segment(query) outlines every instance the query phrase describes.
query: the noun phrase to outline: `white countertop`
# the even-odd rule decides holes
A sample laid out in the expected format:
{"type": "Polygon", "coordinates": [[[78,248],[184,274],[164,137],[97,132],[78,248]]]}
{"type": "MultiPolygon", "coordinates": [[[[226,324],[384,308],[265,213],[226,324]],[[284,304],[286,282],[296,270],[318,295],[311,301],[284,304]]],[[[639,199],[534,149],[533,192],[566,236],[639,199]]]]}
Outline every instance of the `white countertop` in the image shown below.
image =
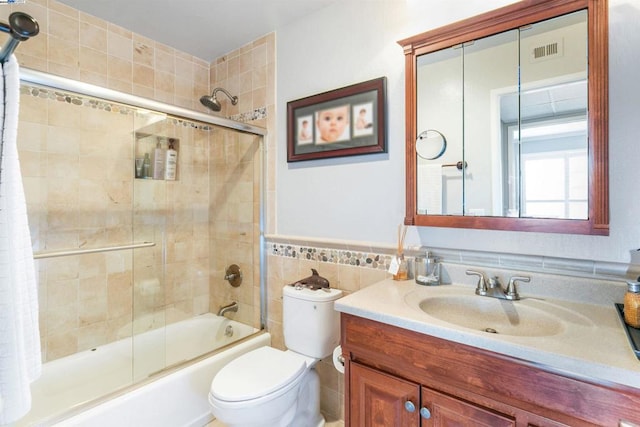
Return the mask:
{"type": "Polygon", "coordinates": [[[462,285],[421,286],[412,281],[395,281],[387,279],[353,293],[336,301],[334,308],[338,311],[440,338],[488,350],[529,361],[574,375],[640,388],[640,362],[632,350],[615,307],[542,298],[527,294],[521,295],[524,304],[554,307],[575,314],[559,318],[562,326],[560,331],[550,336],[522,336],[490,333],[449,323],[427,314],[418,308],[421,301],[431,297],[460,297],[489,298],[474,295],[474,287],[462,285]]]}

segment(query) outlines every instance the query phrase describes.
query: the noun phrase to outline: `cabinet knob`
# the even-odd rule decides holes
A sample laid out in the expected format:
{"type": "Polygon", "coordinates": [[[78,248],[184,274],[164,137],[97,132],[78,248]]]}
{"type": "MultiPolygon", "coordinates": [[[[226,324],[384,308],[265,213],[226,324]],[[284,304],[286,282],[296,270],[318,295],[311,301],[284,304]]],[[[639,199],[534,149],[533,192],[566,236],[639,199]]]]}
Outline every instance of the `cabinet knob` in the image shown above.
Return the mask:
{"type": "Polygon", "coordinates": [[[413,413],[414,412],[416,408],[414,404],[410,401],[406,401],[404,405],[406,411],[413,413]]]}
{"type": "Polygon", "coordinates": [[[427,419],[429,419],[431,416],[431,414],[428,408],[424,407],[423,406],[420,410],[420,414],[422,418],[427,419]]]}

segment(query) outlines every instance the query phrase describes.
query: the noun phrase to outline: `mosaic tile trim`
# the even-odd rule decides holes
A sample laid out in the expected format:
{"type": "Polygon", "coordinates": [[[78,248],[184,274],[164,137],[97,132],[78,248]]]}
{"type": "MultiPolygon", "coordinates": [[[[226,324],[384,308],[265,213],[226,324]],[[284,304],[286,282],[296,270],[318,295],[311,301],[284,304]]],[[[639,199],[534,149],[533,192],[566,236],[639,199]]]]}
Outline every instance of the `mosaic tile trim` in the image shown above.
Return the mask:
{"type": "Polygon", "coordinates": [[[290,258],[301,259],[338,264],[349,265],[382,270],[388,270],[393,256],[391,255],[379,254],[338,249],[309,247],[274,243],[270,243],[268,249],[269,255],[280,256],[290,258]]]}
{"type": "MultiPolygon", "coordinates": [[[[100,110],[105,112],[116,113],[127,115],[143,115],[137,108],[104,100],[94,98],[74,93],[70,93],[50,88],[26,85],[22,84],[19,92],[24,95],[53,100],[78,106],[82,106],[100,110]]],[[[188,127],[207,131],[214,130],[216,126],[171,116],[167,116],[166,121],[176,126],[188,127]]]]}
{"type": "Polygon", "coordinates": [[[85,97],[80,95],[42,87],[38,87],[22,84],[20,90],[21,95],[28,95],[40,98],[54,100],[74,105],[88,107],[109,112],[119,113],[127,115],[134,114],[136,110],[133,108],[125,105],[112,103],[94,98],[85,97]]]}
{"type": "MultiPolygon", "coordinates": [[[[560,258],[536,255],[490,252],[484,252],[473,250],[430,247],[415,247],[405,250],[405,258],[411,263],[418,255],[423,256],[426,251],[437,257],[441,262],[454,265],[475,266],[480,268],[518,270],[522,272],[537,272],[547,274],[607,280],[635,280],[640,274],[640,261],[636,260],[629,263],[610,262],[591,260],[560,258]]],[[[299,241],[296,245],[296,239],[290,237],[285,241],[283,237],[275,236],[267,239],[266,254],[291,258],[350,265],[387,270],[393,257],[388,248],[370,248],[385,253],[361,252],[345,249],[335,249],[307,246],[310,242],[299,241]]],[[[339,243],[346,248],[350,242],[339,243]]],[[[318,245],[326,244],[320,241],[318,245]]]]}
{"type": "Polygon", "coordinates": [[[260,107],[251,111],[229,116],[226,118],[237,121],[242,122],[247,122],[267,118],[267,110],[266,106],[264,107],[260,107]]]}

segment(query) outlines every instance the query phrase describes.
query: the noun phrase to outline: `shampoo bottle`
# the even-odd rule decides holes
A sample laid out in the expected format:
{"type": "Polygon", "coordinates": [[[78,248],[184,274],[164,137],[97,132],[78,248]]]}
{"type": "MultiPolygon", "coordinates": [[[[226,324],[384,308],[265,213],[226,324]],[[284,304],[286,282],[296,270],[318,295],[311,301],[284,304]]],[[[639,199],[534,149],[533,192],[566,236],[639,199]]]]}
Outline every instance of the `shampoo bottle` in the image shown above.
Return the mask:
{"type": "Polygon", "coordinates": [[[169,147],[166,153],[166,160],[164,172],[165,174],[164,176],[165,180],[176,180],[177,169],[178,155],[177,151],[174,147],[174,139],[170,137],[169,142],[169,147]]]}
{"type": "Polygon", "coordinates": [[[158,180],[164,179],[165,163],[165,159],[164,152],[161,146],[160,138],[159,137],[155,149],[153,153],[153,179],[158,180]]]}
{"type": "Polygon", "coordinates": [[[145,158],[144,156],[143,164],[142,177],[146,179],[150,178],[151,168],[151,162],[150,158],[149,153],[145,153],[145,158]]]}

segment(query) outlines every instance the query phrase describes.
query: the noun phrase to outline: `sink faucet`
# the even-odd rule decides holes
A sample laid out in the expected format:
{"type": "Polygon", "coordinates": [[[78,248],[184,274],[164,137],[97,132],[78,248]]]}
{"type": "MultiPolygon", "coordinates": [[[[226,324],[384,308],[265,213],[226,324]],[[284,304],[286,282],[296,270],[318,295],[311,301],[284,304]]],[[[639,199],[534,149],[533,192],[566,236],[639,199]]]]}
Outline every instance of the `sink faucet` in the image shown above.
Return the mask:
{"type": "Polygon", "coordinates": [[[530,277],[526,276],[515,276],[511,277],[507,286],[506,289],[503,288],[497,276],[495,276],[487,280],[482,273],[474,270],[467,270],[466,275],[478,276],[478,281],[475,292],[477,295],[490,297],[509,300],[519,300],[520,297],[517,291],[516,283],[519,281],[522,282],[530,282],[530,277]]]}
{"type": "Polygon", "coordinates": [[[230,312],[237,312],[238,310],[238,304],[235,300],[233,302],[220,308],[217,314],[219,316],[224,316],[225,313],[230,312]]]}

